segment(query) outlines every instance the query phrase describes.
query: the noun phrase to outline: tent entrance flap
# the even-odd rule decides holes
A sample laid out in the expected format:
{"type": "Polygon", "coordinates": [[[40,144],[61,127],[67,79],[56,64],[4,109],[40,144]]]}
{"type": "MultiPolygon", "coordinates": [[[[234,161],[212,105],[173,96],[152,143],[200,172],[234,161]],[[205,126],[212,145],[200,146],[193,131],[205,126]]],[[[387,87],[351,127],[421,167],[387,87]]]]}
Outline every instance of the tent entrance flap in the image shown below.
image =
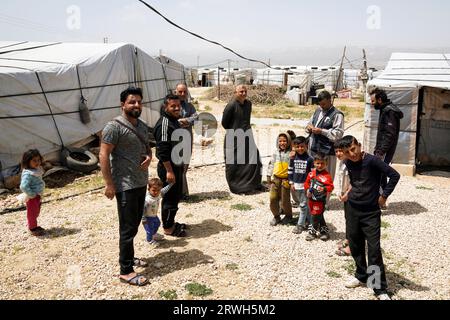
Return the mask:
{"type": "Polygon", "coordinates": [[[447,106],[450,102],[450,91],[435,88],[425,87],[423,90],[423,102],[421,106],[419,134],[417,156],[418,165],[427,166],[450,167],[450,137],[449,133],[450,127],[450,108],[447,106]]]}

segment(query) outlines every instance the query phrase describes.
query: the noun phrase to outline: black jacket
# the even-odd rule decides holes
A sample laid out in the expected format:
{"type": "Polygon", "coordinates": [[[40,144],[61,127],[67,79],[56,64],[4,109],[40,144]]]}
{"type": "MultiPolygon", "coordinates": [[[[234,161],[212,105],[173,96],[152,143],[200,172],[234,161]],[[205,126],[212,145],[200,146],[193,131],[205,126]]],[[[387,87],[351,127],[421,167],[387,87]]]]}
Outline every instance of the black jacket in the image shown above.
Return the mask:
{"type": "Polygon", "coordinates": [[[172,150],[181,141],[172,141],[172,133],[176,130],[181,128],[177,119],[173,117],[164,111],[161,111],[161,117],[157,122],[153,130],[156,142],[156,156],[161,162],[165,162],[170,161],[173,166],[173,162],[171,158],[172,150]]]}
{"type": "Polygon", "coordinates": [[[398,140],[400,128],[400,121],[404,116],[403,112],[395,105],[389,101],[381,107],[380,111],[378,127],[376,144],[374,154],[378,156],[384,156],[388,154],[394,155],[398,140]]]}

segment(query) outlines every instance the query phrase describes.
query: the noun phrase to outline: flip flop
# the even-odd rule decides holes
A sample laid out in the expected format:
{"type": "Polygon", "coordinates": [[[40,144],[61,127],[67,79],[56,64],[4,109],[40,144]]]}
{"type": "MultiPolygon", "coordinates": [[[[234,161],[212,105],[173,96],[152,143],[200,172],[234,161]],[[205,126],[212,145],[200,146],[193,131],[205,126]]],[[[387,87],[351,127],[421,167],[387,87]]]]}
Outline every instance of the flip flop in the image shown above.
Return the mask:
{"type": "Polygon", "coordinates": [[[147,267],[148,265],[148,263],[141,259],[135,257],[133,260],[133,262],[134,266],[139,267],[147,267]]]}
{"type": "Polygon", "coordinates": [[[120,278],[120,281],[124,283],[127,283],[131,285],[138,286],[144,286],[148,284],[149,283],[148,279],[143,276],[144,275],[137,274],[136,276],[129,279],[120,278]]]}
{"type": "Polygon", "coordinates": [[[335,253],[337,254],[335,255],[342,256],[351,256],[351,254],[346,252],[345,251],[343,248],[339,248],[335,253]]]}

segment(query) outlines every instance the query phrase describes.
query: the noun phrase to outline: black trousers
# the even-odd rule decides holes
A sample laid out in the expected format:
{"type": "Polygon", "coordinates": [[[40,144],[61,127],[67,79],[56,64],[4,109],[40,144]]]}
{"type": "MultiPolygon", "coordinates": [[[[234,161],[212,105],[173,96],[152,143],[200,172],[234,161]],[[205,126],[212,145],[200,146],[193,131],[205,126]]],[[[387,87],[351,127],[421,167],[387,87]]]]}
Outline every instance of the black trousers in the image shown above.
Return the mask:
{"type": "Polygon", "coordinates": [[[311,223],[314,230],[317,231],[321,232],[322,230],[322,228],[326,228],[327,226],[326,222],[324,218],[324,212],[320,213],[322,214],[316,215],[311,215],[311,223]]]}
{"type": "Polygon", "coordinates": [[[355,277],[362,282],[367,283],[374,291],[376,295],[386,293],[387,284],[384,265],[382,256],[380,240],[381,228],[381,210],[370,212],[363,212],[354,208],[349,202],[347,205],[347,235],[352,256],[356,264],[356,270],[355,277]],[[368,248],[368,262],[365,255],[366,241],[368,248]]]}
{"type": "MultiPolygon", "coordinates": [[[[395,153],[396,147],[389,149],[385,156],[383,160],[383,162],[385,162],[389,166],[392,161],[395,153]]],[[[387,176],[384,174],[382,174],[381,177],[381,182],[380,187],[381,185],[381,190],[384,190],[387,184],[387,176]]]]}
{"type": "MultiPolygon", "coordinates": [[[[174,172],[175,176],[176,182],[165,195],[162,200],[162,208],[161,213],[163,228],[168,229],[174,225],[175,221],[175,217],[177,213],[178,209],[178,204],[182,196],[183,180],[183,174],[184,166],[174,166],[172,163],[172,168],[174,172]]],[[[164,186],[168,185],[167,180],[167,173],[165,168],[163,164],[159,161],[157,169],[158,175],[162,182],[163,182],[164,186]]]]}
{"type": "Polygon", "coordinates": [[[119,252],[120,274],[125,275],[134,272],[133,266],[134,252],[134,245],[133,240],[137,233],[142,218],[146,192],[146,187],[144,187],[121,192],[116,194],[119,220],[119,231],[120,235],[119,244],[119,252]]]}

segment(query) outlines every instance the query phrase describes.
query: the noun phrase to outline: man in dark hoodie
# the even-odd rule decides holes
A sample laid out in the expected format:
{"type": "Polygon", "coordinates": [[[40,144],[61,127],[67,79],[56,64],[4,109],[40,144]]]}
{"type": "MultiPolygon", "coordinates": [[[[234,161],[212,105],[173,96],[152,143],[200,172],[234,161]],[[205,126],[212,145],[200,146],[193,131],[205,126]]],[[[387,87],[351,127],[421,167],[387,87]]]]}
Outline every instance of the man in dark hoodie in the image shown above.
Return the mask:
{"type": "MultiPolygon", "coordinates": [[[[178,120],[181,115],[181,108],[179,96],[170,94],[166,96],[160,118],[157,122],[154,128],[154,134],[156,141],[156,155],[159,160],[157,168],[158,175],[165,187],[169,184],[174,184],[170,190],[164,196],[162,202],[162,209],[161,213],[163,226],[165,234],[177,237],[182,237],[186,236],[185,229],[187,225],[174,222],[178,209],[178,204],[182,195],[182,180],[184,165],[183,159],[173,159],[172,154],[175,147],[179,148],[178,144],[183,143],[183,151],[190,151],[191,141],[180,141],[177,137],[184,137],[188,140],[191,138],[188,132],[180,127],[178,120]]],[[[184,156],[180,154],[180,158],[184,156]]]]}
{"type": "MultiPolygon", "coordinates": [[[[393,159],[398,141],[400,128],[400,121],[404,116],[401,110],[389,100],[385,91],[376,87],[370,94],[371,98],[371,104],[375,109],[380,111],[375,149],[374,150],[374,155],[378,157],[389,165],[393,159]]],[[[387,183],[387,176],[382,174],[381,187],[384,191],[387,183]]]]}

